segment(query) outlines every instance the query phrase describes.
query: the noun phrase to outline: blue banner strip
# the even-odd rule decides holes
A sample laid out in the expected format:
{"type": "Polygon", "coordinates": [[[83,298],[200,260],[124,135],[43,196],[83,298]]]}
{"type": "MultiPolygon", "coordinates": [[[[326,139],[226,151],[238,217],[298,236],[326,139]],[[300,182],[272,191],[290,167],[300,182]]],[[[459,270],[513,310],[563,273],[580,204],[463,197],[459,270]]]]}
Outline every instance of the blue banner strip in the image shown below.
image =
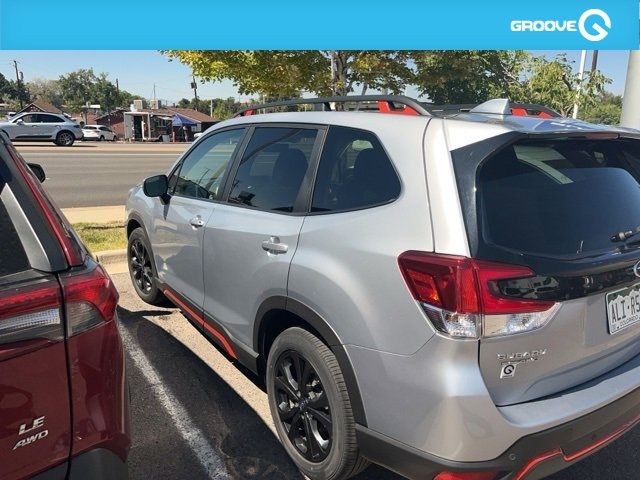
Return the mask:
{"type": "Polygon", "coordinates": [[[640,44],[638,0],[539,0],[530,2],[497,0],[417,1],[361,1],[329,0],[314,2],[299,0],[259,0],[194,2],[117,0],[102,2],[57,2],[49,0],[0,0],[0,49],[371,49],[638,49],[640,44]]]}

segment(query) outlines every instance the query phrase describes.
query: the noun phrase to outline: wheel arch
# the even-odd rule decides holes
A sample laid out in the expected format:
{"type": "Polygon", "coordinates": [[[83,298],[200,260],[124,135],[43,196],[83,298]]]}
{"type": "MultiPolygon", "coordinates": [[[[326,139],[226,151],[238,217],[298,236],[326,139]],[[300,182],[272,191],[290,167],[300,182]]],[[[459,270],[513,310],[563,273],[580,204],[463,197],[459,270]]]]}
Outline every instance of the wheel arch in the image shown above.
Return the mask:
{"type": "Polygon", "coordinates": [[[125,228],[126,228],[126,234],[127,240],[135,228],[143,228],[146,235],[146,228],[144,227],[144,223],[139,215],[135,213],[131,213],[128,218],[125,228]]]}
{"type": "Polygon", "coordinates": [[[329,323],[311,308],[296,300],[282,296],[275,296],[267,299],[260,305],[256,317],[253,340],[253,348],[258,354],[257,366],[259,375],[264,375],[267,357],[272,344],[276,337],[285,330],[295,326],[303,328],[311,332],[327,345],[335,356],[341,369],[348,391],[354,417],[357,423],[367,427],[365,411],[356,376],[350,359],[344,346],[329,323]]]}
{"type": "Polygon", "coordinates": [[[153,272],[156,277],[158,276],[155,257],[149,236],[145,226],[144,222],[139,214],[133,212],[128,215],[125,227],[126,231],[127,242],[132,232],[137,228],[142,228],[149,244],[149,248],[151,253],[151,264],[153,272]]]}

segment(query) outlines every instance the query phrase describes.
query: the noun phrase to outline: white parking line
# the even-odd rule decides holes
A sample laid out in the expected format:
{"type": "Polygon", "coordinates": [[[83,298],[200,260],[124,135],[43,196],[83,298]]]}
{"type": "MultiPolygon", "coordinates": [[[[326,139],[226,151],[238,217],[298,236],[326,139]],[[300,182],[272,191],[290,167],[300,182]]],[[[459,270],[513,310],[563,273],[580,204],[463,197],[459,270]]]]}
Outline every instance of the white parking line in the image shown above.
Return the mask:
{"type": "Polygon", "coordinates": [[[209,478],[217,480],[224,480],[232,478],[228,472],[219,454],[211,445],[200,429],[195,425],[187,411],[178,400],[165,386],[160,375],[143,351],[139,348],[131,335],[122,325],[120,330],[123,341],[135,365],[143,375],[151,387],[160,403],[172,419],[175,426],[182,437],[190,446],[197,459],[206,472],[209,478]]]}

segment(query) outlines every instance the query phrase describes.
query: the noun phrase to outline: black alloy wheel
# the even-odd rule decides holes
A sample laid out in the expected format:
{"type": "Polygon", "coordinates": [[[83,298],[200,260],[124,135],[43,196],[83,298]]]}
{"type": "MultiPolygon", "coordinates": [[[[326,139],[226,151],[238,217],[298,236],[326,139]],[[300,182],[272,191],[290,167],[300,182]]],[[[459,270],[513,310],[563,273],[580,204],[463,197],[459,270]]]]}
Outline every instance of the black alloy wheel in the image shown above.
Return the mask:
{"type": "Polygon", "coordinates": [[[130,269],[134,281],[139,291],[145,294],[149,294],[151,292],[153,285],[153,271],[151,265],[151,261],[149,253],[142,241],[136,238],[131,242],[129,247],[130,269]]]}
{"type": "Polygon", "coordinates": [[[331,449],[332,443],[332,420],[331,411],[324,388],[317,373],[309,361],[297,352],[290,350],[283,353],[277,361],[276,366],[274,391],[277,397],[279,419],[288,435],[289,439],[298,452],[306,459],[313,463],[319,463],[327,457],[331,449]]]}

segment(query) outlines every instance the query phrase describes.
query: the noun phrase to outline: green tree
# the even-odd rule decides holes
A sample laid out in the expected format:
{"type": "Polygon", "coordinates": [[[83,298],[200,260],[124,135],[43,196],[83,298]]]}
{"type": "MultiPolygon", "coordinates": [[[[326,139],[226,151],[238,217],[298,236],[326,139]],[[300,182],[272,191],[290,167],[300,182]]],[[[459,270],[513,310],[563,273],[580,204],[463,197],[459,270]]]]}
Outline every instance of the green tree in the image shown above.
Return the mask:
{"type": "Polygon", "coordinates": [[[599,71],[585,73],[584,77],[581,82],[578,74],[574,69],[574,64],[567,59],[566,55],[562,54],[551,60],[541,57],[531,57],[525,66],[524,77],[521,81],[509,85],[508,94],[509,98],[515,101],[538,103],[557,111],[564,116],[571,115],[575,102],[579,104],[579,109],[587,109],[594,106],[598,101],[599,96],[604,93],[605,85],[612,82],[599,71]]]}
{"type": "Polygon", "coordinates": [[[415,83],[420,93],[428,96],[432,103],[479,103],[491,98],[505,97],[514,84],[519,84],[521,73],[526,62],[529,58],[529,54],[521,50],[508,51],[488,50],[468,50],[446,51],[439,50],[411,52],[410,56],[415,65],[415,83]]]}
{"type": "Polygon", "coordinates": [[[66,108],[71,111],[81,111],[87,103],[92,103],[95,101],[94,94],[94,88],[97,78],[92,69],[79,69],[79,70],[60,76],[58,80],[62,94],[62,97],[66,108]]]}
{"type": "Polygon", "coordinates": [[[7,80],[5,76],[0,73],[0,100],[3,102],[8,103],[14,98],[15,92],[14,86],[11,81],[7,80]]]}
{"type": "Polygon", "coordinates": [[[617,125],[620,123],[620,119],[622,108],[622,96],[613,94],[609,92],[603,92],[598,96],[597,101],[587,107],[578,115],[583,119],[589,122],[610,125],[617,125]]]}
{"type": "Polygon", "coordinates": [[[406,52],[396,51],[359,51],[290,50],[276,51],[220,50],[216,51],[202,50],[164,50],[163,54],[190,67],[196,76],[205,81],[220,81],[224,79],[230,79],[241,94],[257,94],[272,98],[289,98],[298,96],[305,91],[321,95],[335,94],[344,95],[353,92],[357,84],[369,88],[384,88],[394,92],[401,92],[413,77],[406,52]],[[332,62],[335,67],[332,74],[332,62]]]}
{"type": "Polygon", "coordinates": [[[107,112],[119,107],[127,108],[133,100],[140,97],[123,90],[119,90],[108,78],[108,74],[104,73],[96,75],[92,69],[82,69],[60,76],[57,82],[60,88],[62,99],[66,108],[71,111],[81,111],[86,108],[86,104],[100,104],[101,110],[107,112]]]}
{"type": "Polygon", "coordinates": [[[58,81],[39,78],[37,78],[25,84],[33,100],[36,101],[40,100],[51,104],[58,108],[63,108],[63,95],[58,81]]]}

